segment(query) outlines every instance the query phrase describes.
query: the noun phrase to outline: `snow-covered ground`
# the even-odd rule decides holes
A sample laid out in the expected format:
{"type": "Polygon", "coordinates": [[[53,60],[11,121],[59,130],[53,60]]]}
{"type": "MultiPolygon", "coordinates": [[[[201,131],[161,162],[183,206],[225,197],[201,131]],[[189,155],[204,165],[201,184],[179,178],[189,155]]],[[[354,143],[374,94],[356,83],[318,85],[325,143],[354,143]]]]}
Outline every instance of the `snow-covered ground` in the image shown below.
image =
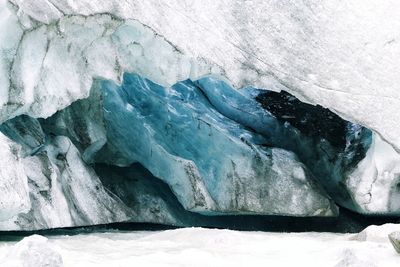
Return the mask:
{"type": "Polygon", "coordinates": [[[333,266],[337,267],[352,266],[369,267],[376,266],[388,267],[400,265],[400,258],[387,239],[387,233],[400,229],[400,225],[386,225],[382,227],[371,227],[361,234],[344,234],[322,233],[284,233],[250,232],[196,228],[149,232],[128,232],[114,231],[99,233],[80,234],[72,236],[50,236],[46,242],[38,236],[31,236],[19,243],[13,242],[0,242],[0,266],[36,266],[52,266],[60,263],[57,254],[61,255],[64,266],[78,267],[103,266],[244,266],[333,266]],[[33,261],[38,257],[41,245],[45,256],[51,260],[49,265],[45,265],[45,258],[40,261],[33,261]]]}

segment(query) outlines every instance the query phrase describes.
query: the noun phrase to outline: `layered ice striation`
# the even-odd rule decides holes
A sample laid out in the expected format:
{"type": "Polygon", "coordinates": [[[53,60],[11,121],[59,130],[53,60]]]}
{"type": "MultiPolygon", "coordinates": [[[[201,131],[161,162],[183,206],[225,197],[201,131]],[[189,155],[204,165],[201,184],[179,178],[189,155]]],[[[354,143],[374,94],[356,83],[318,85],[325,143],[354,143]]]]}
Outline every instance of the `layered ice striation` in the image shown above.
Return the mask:
{"type": "Polygon", "coordinates": [[[128,165],[138,161],[155,176],[166,182],[187,210],[210,214],[227,213],[243,213],[276,214],[302,216],[334,214],[331,203],[315,184],[311,173],[298,159],[294,153],[282,149],[265,147],[266,141],[264,137],[247,130],[240,124],[224,116],[216,110],[198,86],[192,82],[186,81],[167,88],[158,85],[137,75],[125,74],[122,85],[118,86],[112,82],[102,82],[104,116],[107,127],[107,144],[103,150],[99,152],[99,157],[109,164],[128,165]]]}
{"type": "MultiPolygon", "coordinates": [[[[20,159],[16,162],[8,162],[9,169],[20,173],[20,181],[26,183],[25,187],[16,184],[18,180],[12,176],[5,176],[2,180],[14,182],[14,187],[2,190],[1,202],[14,201],[23,201],[27,203],[24,210],[20,210],[14,207],[14,213],[0,221],[0,230],[29,230],[76,226],[81,225],[91,225],[117,221],[123,221],[128,219],[131,213],[118,198],[109,194],[103,187],[97,175],[91,166],[87,165],[82,159],[81,154],[68,137],[49,135],[44,133],[39,122],[35,119],[25,116],[20,116],[0,126],[2,132],[9,136],[8,142],[17,146],[16,142],[20,143],[20,153],[13,156],[20,159]],[[19,196],[10,195],[11,193],[21,195],[19,196]]],[[[7,212],[5,208],[0,213],[7,212]]]]}
{"type": "Polygon", "coordinates": [[[1,156],[0,167],[0,191],[1,195],[0,200],[0,221],[8,220],[20,213],[28,212],[31,208],[31,204],[29,200],[29,193],[27,176],[24,174],[22,160],[19,154],[20,146],[7,138],[7,137],[0,133],[0,151],[1,156]]]}
{"type": "Polygon", "coordinates": [[[209,77],[201,79],[196,82],[207,97],[221,113],[260,134],[267,140],[267,145],[293,151],[310,170],[337,204],[361,213],[370,214],[399,214],[399,187],[400,178],[399,171],[400,155],[377,134],[359,125],[344,120],[334,113],[320,106],[314,106],[302,102],[285,91],[275,92],[248,87],[238,91],[222,80],[209,77]]]}
{"type": "MultiPolygon", "coordinates": [[[[114,135],[121,132],[120,128],[126,128],[126,122],[114,127],[110,134],[109,126],[106,135],[106,125],[113,125],[120,123],[117,117],[107,120],[101,118],[113,115],[112,108],[101,108],[101,101],[106,107],[108,97],[102,96],[109,90],[113,96],[117,93],[121,95],[122,103],[118,104],[122,113],[131,115],[135,112],[143,112],[148,116],[155,107],[150,100],[140,98],[141,91],[159,92],[151,96],[163,99],[165,106],[159,108],[165,112],[155,117],[162,118],[165,113],[168,120],[178,113],[174,105],[171,110],[171,104],[177,103],[167,98],[169,94],[176,91],[180,92],[186,87],[198,93],[197,99],[193,98],[189,106],[193,109],[198,100],[203,103],[202,107],[207,106],[225,121],[238,125],[245,130],[235,131],[244,140],[248,140],[264,148],[278,148],[294,152],[298,158],[310,171],[312,175],[338,204],[359,212],[369,214],[398,214],[397,201],[398,195],[398,153],[376,134],[359,125],[342,120],[339,116],[322,107],[305,104],[286,92],[278,93],[249,87],[238,91],[231,87],[228,83],[214,77],[207,77],[193,82],[187,81],[176,85],[171,88],[164,88],[137,76],[133,75],[130,83],[125,81],[121,87],[109,82],[96,82],[92,90],[89,100],[78,101],[69,108],[60,112],[47,121],[61,129],[57,134],[68,132],[77,145],[87,142],[88,147],[108,139],[108,144],[98,158],[103,161],[124,166],[133,161],[131,147],[112,140],[126,140],[130,130],[126,130],[123,137],[116,139],[114,135]],[[102,137],[93,139],[92,137],[100,132],[102,137]],[[363,179],[357,174],[363,169],[363,179]],[[365,164],[371,169],[364,169],[365,164]],[[91,121],[90,125],[83,122],[91,121]],[[375,149],[378,144],[380,149],[375,149]],[[84,110],[83,114],[78,110],[84,110]]],[[[172,133],[174,128],[169,121],[165,129],[157,128],[164,133],[172,133]]],[[[203,110],[197,107],[198,113],[204,114],[203,110]]],[[[177,102],[184,106],[184,101],[177,102]]],[[[159,138],[158,132],[153,134],[159,138]]],[[[160,114],[157,109],[154,114],[160,114]]],[[[190,141],[195,142],[193,136],[190,141]]],[[[146,128],[151,124],[146,123],[146,128]]]]}

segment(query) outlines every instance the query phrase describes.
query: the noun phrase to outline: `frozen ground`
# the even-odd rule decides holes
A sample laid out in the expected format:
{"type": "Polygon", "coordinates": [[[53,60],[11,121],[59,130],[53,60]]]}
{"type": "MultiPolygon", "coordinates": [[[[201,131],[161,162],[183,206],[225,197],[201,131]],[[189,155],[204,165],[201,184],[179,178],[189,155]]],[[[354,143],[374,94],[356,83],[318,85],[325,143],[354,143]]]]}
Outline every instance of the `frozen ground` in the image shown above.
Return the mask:
{"type": "Polygon", "coordinates": [[[38,247],[43,246],[43,253],[59,264],[56,253],[61,255],[64,266],[83,267],[96,266],[235,266],[332,266],[338,267],[351,266],[369,267],[376,266],[388,267],[399,266],[400,258],[392,247],[387,238],[387,233],[399,229],[400,225],[387,225],[383,227],[371,227],[362,234],[304,233],[283,233],[249,232],[195,228],[150,232],[123,232],[119,231],[99,233],[81,234],[70,236],[50,236],[47,243],[37,236],[29,237],[33,242],[23,241],[17,244],[13,242],[0,242],[0,266],[31,266],[26,258],[21,260],[29,265],[16,265],[19,256],[28,255],[31,262],[40,255],[38,247]],[[27,244],[34,248],[35,253],[22,253],[27,244]],[[49,248],[53,250],[51,254],[49,248]]]}

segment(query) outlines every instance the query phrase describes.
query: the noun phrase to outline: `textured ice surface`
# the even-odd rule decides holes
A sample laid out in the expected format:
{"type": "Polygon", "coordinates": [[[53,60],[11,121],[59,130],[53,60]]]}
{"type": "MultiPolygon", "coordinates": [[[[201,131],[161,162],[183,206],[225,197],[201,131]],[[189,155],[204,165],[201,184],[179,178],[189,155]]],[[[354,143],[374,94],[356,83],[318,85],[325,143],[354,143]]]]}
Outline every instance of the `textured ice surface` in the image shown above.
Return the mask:
{"type": "MultiPolygon", "coordinates": [[[[3,157],[5,167],[0,170],[4,175],[1,200],[2,205],[0,225],[0,230],[30,230],[100,224],[128,221],[137,222],[160,223],[174,225],[192,225],[196,223],[207,224],[207,220],[195,216],[184,210],[166,185],[159,181],[144,169],[140,167],[118,172],[105,167],[96,170],[101,172],[102,177],[98,177],[93,168],[82,160],[81,154],[70,139],[64,136],[56,136],[52,133],[45,134],[37,120],[26,116],[21,116],[1,125],[0,129],[23,146],[22,148],[2,135],[3,157]],[[18,158],[19,154],[12,148],[19,148],[24,158],[18,158]],[[21,172],[20,177],[13,173],[21,172]],[[11,157],[15,161],[10,161],[7,157],[11,157]]],[[[79,121],[74,121],[80,137],[88,142],[84,134],[84,128],[79,128],[79,121]]],[[[60,117],[66,114],[66,119],[73,115],[72,110],[59,113],[60,117]]],[[[55,126],[45,130],[65,130],[62,123],[59,129],[55,126]]],[[[84,147],[85,142],[79,143],[84,147]]]]}
{"type": "Polygon", "coordinates": [[[354,239],[360,241],[380,242],[385,243],[388,241],[388,235],[393,232],[400,231],[400,224],[385,224],[380,226],[376,225],[372,225],[366,228],[355,236],[354,239]]]}
{"type": "Polygon", "coordinates": [[[101,86],[104,91],[103,100],[105,122],[107,126],[107,136],[108,142],[104,150],[99,151],[99,157],[111,164],[127,165],[138,161],[155,176],[166,182],[186,209],[201,212],[277,214],[302,216],[309,215],[327,215],[332,213],[329,202],[315,185],[312,176],[304,165],[300,163],[294,153],[282,149],[262,147],[266,141],[263,137],[248,131],[239,124],[225,117],[215,110],[197,86],[189,81],[179,83],[166,89],[134,74],[126,74],[120,87],[111,82],[103,82],[101,86]]]}
{"type": "MultiPolygon", "coordinates": [[[[34,229],[127,221],[165,223],[173,225],[210,225],[206,219],[186,213],[175,199],[175,195],[186,210],[210,214],[269,214],[307,216],[332,214],[329,202],[316,184],[321,183],[337,202],[362,212],[396,213],[395,200],[397,194],[394,187],[395,179],[376,179],[374,173],[360,166],[371,158],[385,158],[376,154],[375,142],[369,149],[371,132],[356,125],[342,120],[333,114],[309,105],[303,106],[290,96],[283,94],[283,101],[265,95],[260,101],[260,90],[249,88],[237,91],[224,82],[211,77],[203,78],[195,82],[185,81],[170,87],[163,87],[134,74],[125,74],[121,87],[110,81],[96,81],[88,99],[80,100],[46,120],[33,119],[27,116],[20,116],[1,125],[0,130],[19,143],[34,205],[29,214],[2,223],[2,229],[34,229]],[[381,197],[375,197],[370,204],[376,208],[372,211],[363,206],[363,200],[352,196],[379,185],[381,197]],[[97,168],[99,178],[90,164],[101,162],[119,166],[128,166],[137,161],[150,172],[132,167],[118,170],[106,167],[97,168]],[[357,169],[365,170],[365,178],[357,180],[357,169]],[[161,184],[154,175],[164,181],[173,191],[161,184]],[[272,104],[266,107],[264,101],[272,104]],[[50,186],[54,182],[58,187],[50,186]]],[[[381,172],[388,173],[396,164],[381,165],[381,172]]],[[[397,154],[389,145],[380,141],[393,151],[394,160],[397,154]]]]}
{"type": "Polygon", "coordinates": [[[9,249],[8,253],[4,255],[4,258],[0,253],[0,265],[6,267],[62,267],[64,266],[62,257],[57,251],[53,244],[50,243],[47,238],[39,235],[31,235],[33,236],[26,237],[21,241],[16,244],[9,249]]]}
{"type": "Polygon", "coordinates": [[[23,165],[19,154],[20,146],[9,139],[0,132],[0,211],[0,222],[6,220],[10,219],[20,213],[26,213],[31,207],[31,203],[29,198],[28,185],[28,179],[24,171],[23,165]]]}
{"type": "Polygon", "coordinates": [[[203,225],[212,225],[212,220],[207,220],[209,217],[199,215],[185,210],[172,192],[169,186],[154,176],[142,166],[135,164],[126,168],[115,167],[101,164],[96,164],[96,171],[99,175],[102,183],[106,190],[120,199],[132,212],[132,214],[129,219],[130,222],[157,223],[178,226],[203,225]]]}
{"type": "Polygon", "coordinates": [[[400,213],[400,155],[388,144],[381,139],[378,135],[374,135],[371,147],[368,151],[366,156],[359,164],[356,169],[349,174],[346,181],[346,185],[350,190],[353,199],[360,206],[359,211],[367,213],[400,213]]]}
{"type": "MultiPolygon", "coordinates": [[[[97,176],[91,165],[87,165],[81,158],[81,154],[71,140],[64,136],[55,136],[63,133],[71,136],[84,152],[90,141],[97,142],[96,139],[90,139],[91,128],[85,126],[94,125],[100,121],[93,120],[87,125],[86,116],[81,116],[82,122],[72,119],[76,114],[78,107],[84,107],[88,103],[78,102],[47,121],[39,121],[26,116],[20,116],[1,125],[0,129],[15,141],[21,144],[21,166],[24,176],[28,183],[28,189],[22,186],[17,186],[10,188],[5,188],[3,196],[9,196],[14,192],[20,194],[25,193],[29,206],[22,211],[13,205],[8,211],[5,206],[2,212],[13,212],[0,223],[0,230],[28,230],[87,225],[126,221],[160,223],[174,225],[215,225],[219,219],[210,219],[185,211],[175,197],[168,186],[160,181],[139,165],[124,169],[97,166],[96,170],[101,176],[97,176]]],[[[23,200],[23,198],[13,196],[5,200],[23,200]]],[[[4,138],[11,146],[20,147],[5,137],[4,138]]],[[[8,167],[18,170],[18,162],[8,167]]],[[[12,150],[7,146],[4,152],[12,150]]],[[[17,158],[19,154],[12,155],[17,158]]]]}
{"type": "Polygon", "coordinates": [[[364,213],[372,213],[399,214],[400,196],[400,178],[399,174],[400,156],[396,151],[377,134],[358,125],[343,120],[335,114],[326,109],[309,105],[301,102],[290,94],[284,92],[278,93],[248,87],[238,91],[225,82],[211,77],[206,77],[195,82],[217,110],[225,116],[242,124],[263,135],[269,146],[283,148],[294,152],[299,158],[310,170],[334,200],[342,206],[364,213]],[[260,106],[255,100],[261,103],[260,106]]]}
{"type": "Polygon", "coordinates": [[[77,148],[81,151],[83,160],[87,163],[92,163],[93,161],[94,154],[103,147],[107,140],[106,135],[106,131],[103,117],[102,100],[101,90],[92,90],[88,100],[79,100],[75,102],[67,108],[62,110],[53,116],[46,120],[42,120],[41,123],[44,128],[45,132],[57,135],[68,136],[77,148]]]}
{"type": "Polygon", "coordinates": [[[5,77],[0,89],[4,92],[0,100],[3,105],[0,110],[0,122],[21,114],[27,114],[34,117],[47,117],[64,108],[78,99],[88,97],[93,78],[101,77],[118,81],[123,70],[127,70],[140,73],[162,84],[172,84],[179,80],[185,79],[190,76],[190,62],[165,40],[138,22],[120,20],[108,15],[98,15],[91,17],[73,16],[64,18],[50,25],[43,25],[34,23],[27,26],[23,33],[16,17],[11,13],[4,15],[4,27],[8,27],[3,34],[10,32],[8,36],[3,37],[7,46],[0,49],[3,55],[0,60],[5,67],[0,74],[5,77]]]}
{"type": "Polygon", "coordinates": [[[1,126],[1,130],[7,133],[9,137],[22,144],[22,152],[23,158],[19,159],[19,154],[12,154],[17,144],[10,140],[4,140],[0,144],[4,146],[11,145],[1,150],[5,155],[1,161],[4,165],[1,169],[1,173],[6,175],[4,180],[5,186],[2,186],[1,202],[3,206],[1,212],[5,214],[0,221],[0,230],[27,230],[77,226],[78,225],[88,225],[127,220],[132,212],[117,198],[105,190],[94,170],[83,161],[80,153],[70,140],[63,136],[45,136],[39,123],[34,119],[24,116],[14,119],[1,126]],[[32,127],[26,128],[20,126],[30,125],[32,127]],[[10,156],[14,161],[6,159],[10,156]],[[10,214],[14,216],[5,216],[10,214]]]}
{"type": "Polygon", "coordinates": [[[396,231],[398,232],[393,232],[388,235],[388,237],[394,248],[399,255],[400,253],[400,231],[396,231]]]}
{"type": "MultiPolygon", "coordinates": [[[[69,236],[51,236],[47,242],[62,256],[65,267],[131,266],[262,266],[302,266],[319,267],[323,266],[332,267],[368,267],[372,266],[387,267],[398,267],[399,257],[389,242],[388,238],[383,242],[353,240],[354,235],[348,234],[308,233],[283,233],[249,232],[195,228],[188,228],[175,230],[150,232],[119,232],[115,231],[100,233],[81,234],[69,236]]],[[[0,257],[12,249],[12,244],[0,242],[0,257]]],[[[12,258],[12,254],[8,257],[12,258]]]]}
{"type": "Polygon", "coordinates": [[[205,77],[195,82],[185,81],[170,87],[163,87],[135,74],[125,74],[121,87],[111,81],[97,80],[88,98],[78,101],[46,120],[20,116],[1,125],[0,130],[20,145],[23,166],[28,182],[32,209],[27,208],[24,214],[18,211],[12,214],[17,216],[0,224],[2,229],[34,229],[95,224],[126,221],[164,223],[174,225],[210,225],[214,222],[189,213],[183,209],[208,214],[269,214],[302,216],[331,215],[336,211],[319,185],[323,185],[332,198],[340,204],[365,213],[398,213],[396,164],[397,154],[392,147],[366,129],[343,120],[324,109],[302,104],[292,96],[246,88],[238,92],[226,83],[211,77],[205,77]],[[371,158],[385,175],[378,175],[362,165],[370,166],[371,158]],[[129,168],[98,167],[96,175],[92,165],[100,162],[129,168]],[[368,206],[364,205],[363,190],[374,195],[368,206]],[[393,163],[387,160],[388,150],[392,153],[393,163]],[[146,168],[129,166],[136,162],[141,164],[146,168]],[[363,169],[363,179],[356,173],[363,169]],[[376,149],[377,144],[387,150],[376,149]],[[171,189],[156,178],[165,182],[171,189]]]}
{"type": "MultiPolygon", "coordinates": [[[[357,201],[350,196],[359,190],[342,186],[348,179],[348,175],[365,155],[370,146],[373,133],[359,125],[348,122],[326,109],[303,103],[291,95],[285,92],[278,93],[264,90],[260,90],[248,87],[238,91],[225,82],[211,77],[205,77],[195,82],[219,112],[230,119],[234,120],[260,134],[266,139],[264,145],[281,148],[294,152],[299,158],[310,170],[319,182],[336,202],[343,206],[356,210],[362,209],[357,201]]],[[[377,209],[383,213],[391,210],[388,206],[380,205],[377,209]]],[[[391,184],[383,182],[381,186],[391,191],[391,184]]],[[[365,173],[372,181],[374,174],[370,172],[365,173]]],[[[382,169],[387,170],[387,165],[382,169]]],[[[388,195],[388,191],[382,194],[388,195]]]]}
{"type": "Polygon", "coordinates": [[[46,1],[12,0],[13,8],[4,8],[6,0],[2,0],[1,41],[1,69],[0,76],[5,81],[1,83],[2,103],[8,103],[13,107],[1,108],[2,119],[24,112],[39,116],[47,116],[71,102],[88,94],[92,77],[118,78],[122,71],[134,71],[160,84],[171,85],[177,81],[212,73],[223,75],[237,87],[252,85],[279,90],[283,88],[306,100],[329,108],[344,117],[376,131],[399,150],[400,146],[399,122],[398,110],[400,93],[398,89],[400,65],[396,59],[400,49],[396,30],[400,24],[397,18],[400,11],[400,5],[395,0],[375,1],[356,1],[339,3],[314,1],[303,2],[281,1],[187,1],[94,1],[90,0],[68,1],[46,1]],[[30,105],[33,94],[36,104],[30,105]],[[28,32],[22,36],[22,29],[28,32]]]}

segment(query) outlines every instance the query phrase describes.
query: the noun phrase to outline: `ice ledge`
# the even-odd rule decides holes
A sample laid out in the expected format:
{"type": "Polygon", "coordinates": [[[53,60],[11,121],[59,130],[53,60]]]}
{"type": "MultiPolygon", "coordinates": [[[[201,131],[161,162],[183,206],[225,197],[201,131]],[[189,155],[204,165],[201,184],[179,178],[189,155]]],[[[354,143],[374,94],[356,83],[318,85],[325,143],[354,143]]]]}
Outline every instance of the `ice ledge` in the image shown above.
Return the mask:
{"type": "MultiPolygon", "coordinates": [[[[163,85],[168,85],[187,78],[195,79],[205,74],[213,73],[225,76],[238,88],[250,84],[265,88],[278,90],[284,88],[307,102],[317,103],[334,111],[344,118],[361,124],[375,131],[400,150],[400,116],[396,116],[400,102],[399,78],[400,64],[397,58],[400,53],[396,30],[400,25],[397,15],[400,11],[400,4],[394,0],[333,3],[321,3],[315,0],[304,3],[282,3],[278,1],[216,1],[208,0],[199,2],[185,1],[94,1],[90,0],[70,1],[34,1],[12,0],[20,25],[12,32],[26,30],[14,47],[16,54],[11,60],[2,58],[0,64],[10,68],[0,68],[0,77],[11,77],[9,89],[0,87],[1,92],[9,91],[9,99],[5,101],[2,93],[2,104],[8,104],[0,112],[2,120],[23,113],[45,118],[78,98],[87,97],[93,77],[118,79],[122,71],[136,72],[163,85]],[[29,54],[29,49],[43,52],[43,45],[49,49],[41,58],[44,64],[28,64],[31,60],[20,54],[29,54]],[[16,72],[19,60],[21,70],[30,69],[29,73],[38,73],[33,80],[38,82],[30,87],[26,85],[33,77],[16,72]],[[34,93],[33,101],[20,100],[22,95],[29,95],[33,89],[34,93]],[[48,41],[38,48],[37,40],[40,36],[48,41]],[[63,24],[67,25],[64,32],[53,25],[63,24]],[[18,81],[28,81],[18,87],[14,83],[18,81]],[[111,23],[112,27],[105,30],[105,23],[111,23]],[[41,66],[41,71],[32,72],[37,66],[41,66]],[[110,15],[94,15],[106,12],[110,15]],[[16,100],[11,98],[13,94],[17,94],[16,100]]],[[[1,42],[0,50],[3,54],[6,50],[7,42],[1,42]]],[[[1,23],[2,32],[7,23],[1,23]]]]}

